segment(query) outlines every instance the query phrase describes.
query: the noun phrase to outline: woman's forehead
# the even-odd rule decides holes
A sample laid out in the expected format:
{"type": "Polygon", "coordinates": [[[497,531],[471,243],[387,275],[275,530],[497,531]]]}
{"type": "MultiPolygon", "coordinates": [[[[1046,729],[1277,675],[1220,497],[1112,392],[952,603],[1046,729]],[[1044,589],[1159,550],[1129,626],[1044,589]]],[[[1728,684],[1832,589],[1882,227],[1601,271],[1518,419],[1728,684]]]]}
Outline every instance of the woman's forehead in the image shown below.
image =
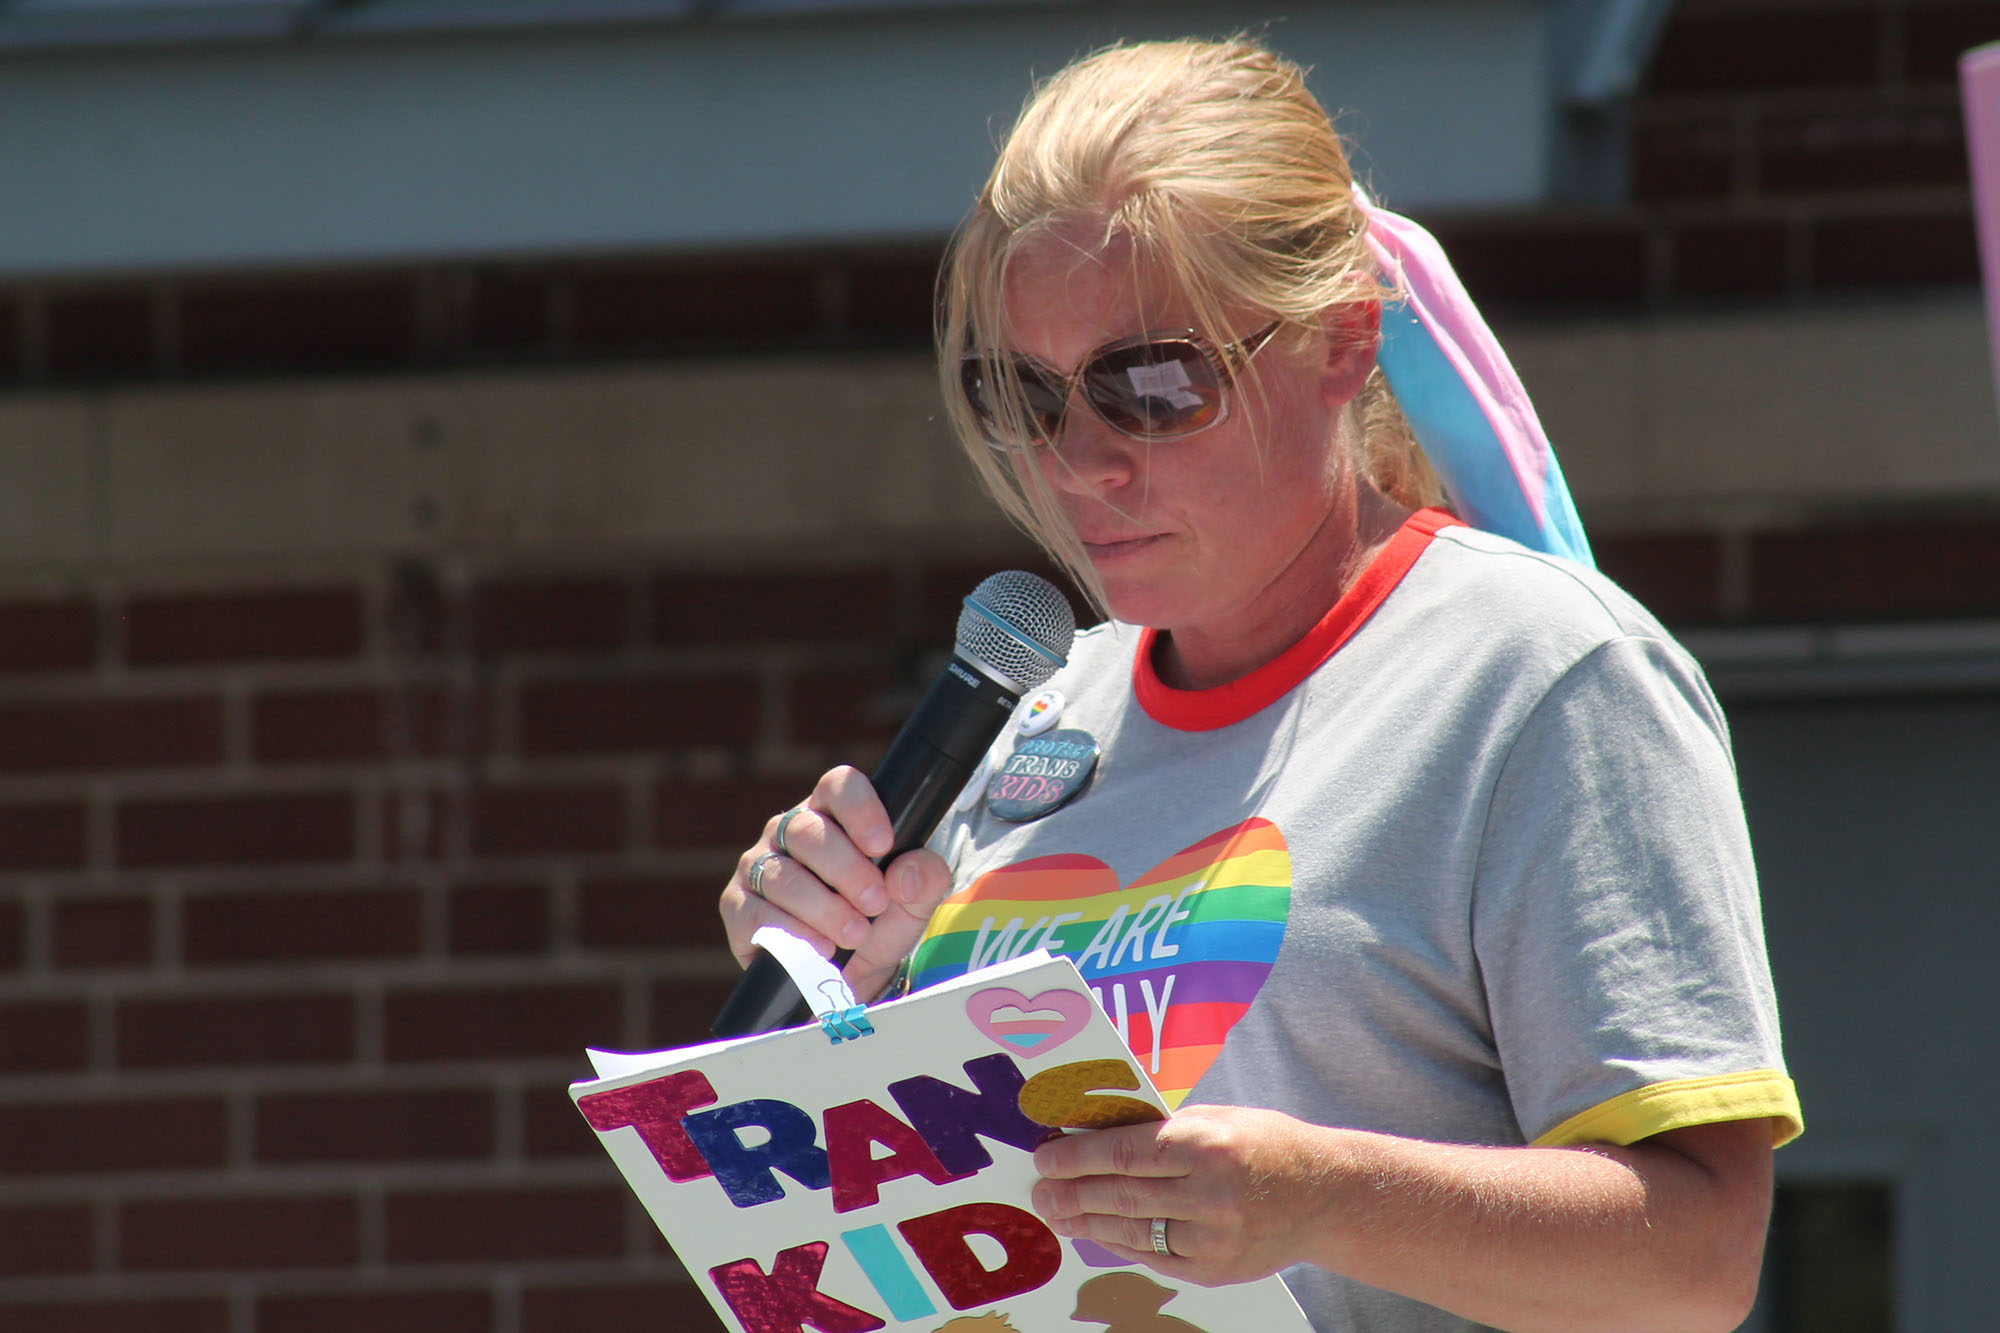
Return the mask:
{"type": "Polygon", "coordinates": [[[1077,243],[1077,238],[1057,234],[1036,238],[1017,252],[1008,266],[1004,291],[1009,327],[1017,339],[1030,332],[1048,332],[1051,325],[1070,326],[1078,336],[1097,335],[1095,341],[1151,330],[1188,327],[1194,324],[1194,305],[1157,266],[1146,263],[1127,239],[1094,237],[1100,243],[1094,250],[1077,243]]]}

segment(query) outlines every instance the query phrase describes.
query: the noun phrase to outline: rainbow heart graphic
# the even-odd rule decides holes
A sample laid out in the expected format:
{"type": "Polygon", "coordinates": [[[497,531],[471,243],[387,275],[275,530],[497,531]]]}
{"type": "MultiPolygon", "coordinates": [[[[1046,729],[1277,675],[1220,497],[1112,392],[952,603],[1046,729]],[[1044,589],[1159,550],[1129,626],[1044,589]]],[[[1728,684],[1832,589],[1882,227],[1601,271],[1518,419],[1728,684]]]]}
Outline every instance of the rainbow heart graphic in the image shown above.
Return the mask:
{"type": "MultiPolygon", "coordinates": [[[[941,904],[913,958],[913,982],[920,987],[1040,948],[1071,957],[1172,1109],[1180,1104],[1212,1063],[1228,1033],[1260,991],[1282,943],[1290,902],[1291,862],[1283,835],[1269,820],[1254,818],[1195,842],[1123,887],[1110,867],[1094,857],[1073,854],[1037,857],[986,873],[941,904]]],[[[1047,1051],[1062,1022],[1042,1001],[994,988],[973,997],[994,996],[993,1007],[973,1016],[983,1032],[1029,1058],[1047,1051]]]]}

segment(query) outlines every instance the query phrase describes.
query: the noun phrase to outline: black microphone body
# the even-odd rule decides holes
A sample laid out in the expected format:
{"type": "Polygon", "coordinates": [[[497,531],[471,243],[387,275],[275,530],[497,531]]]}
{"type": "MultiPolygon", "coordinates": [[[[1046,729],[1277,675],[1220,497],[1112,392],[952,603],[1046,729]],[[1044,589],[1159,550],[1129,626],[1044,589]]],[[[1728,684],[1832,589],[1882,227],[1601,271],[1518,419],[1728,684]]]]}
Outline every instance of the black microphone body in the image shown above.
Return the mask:
{"type": "MultiPolygon", "coordinates": [[[[967,601],[967,612],[960,618],[959,647],[922,698],[870,778],[892,822],[892,847],[876,864],[883,866],[928,840],[1009,719],[1022,694],[1044,682],[1067,652],[1074,622],[1067,603],[1053,586],[1034,576],[1016,573],[989,578],[967,601]],[[1000,606],[997,614],[980,601],[981,593],[1002,580],[1031,584],[1026,607],[1000,606]],[[1034,623],[1025,632],[1010,621],[1024,609],[1028,620],[1061,621],[1060,628],[1034,623]],[[1038,645],[1025,654],[1019,650],[1032,639],[1038,645]]],[[[759,951],[711,1026],[714,1036],[726,1039],[797,1025],[810,1019],[810,1009],[777,959],[759,951]]],[[[1010,585],[998,590],[1021,602],[1022,587],[1010,585]]],[[[835,964],[845,964],[852,951],[836,952],[835,964]]]]}

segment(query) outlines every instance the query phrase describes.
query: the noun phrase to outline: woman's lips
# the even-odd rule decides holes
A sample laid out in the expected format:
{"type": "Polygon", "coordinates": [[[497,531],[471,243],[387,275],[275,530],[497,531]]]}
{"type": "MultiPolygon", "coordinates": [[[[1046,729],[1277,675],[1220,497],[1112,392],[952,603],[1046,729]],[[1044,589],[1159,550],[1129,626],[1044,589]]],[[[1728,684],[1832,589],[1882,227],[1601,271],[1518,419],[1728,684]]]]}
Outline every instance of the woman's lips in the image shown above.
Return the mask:
{"type": "Polygon", "coordinates": [[[1147,550],[1163,539],[1158,533],[1133,537],[1082,539],[1082,544],[1087,554],[1094,562],[1113,561],[1147,550]]]}

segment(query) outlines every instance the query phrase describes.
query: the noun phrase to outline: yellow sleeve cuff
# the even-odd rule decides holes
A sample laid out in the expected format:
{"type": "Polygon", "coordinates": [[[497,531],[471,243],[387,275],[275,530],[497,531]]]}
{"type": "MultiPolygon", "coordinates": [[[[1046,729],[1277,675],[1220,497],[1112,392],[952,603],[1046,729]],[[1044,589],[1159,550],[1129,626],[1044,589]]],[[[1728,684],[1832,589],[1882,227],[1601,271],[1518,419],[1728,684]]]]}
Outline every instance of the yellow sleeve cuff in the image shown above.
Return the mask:
{"type": "Polygon", "coordinates": [[[1704,1124],[1767,1117],[1773,1118],[1773,1147],[1789,1142],[1803,1131],[1802,1113],[1794,1082],[1778,1069],[1760,1070],[1657,1083],[1614,1097],[1572,1117],[1535,1139],[1533,1146],[1558,1147],[1589,1143],[1627,1145],[1668,1130],[1704,1124]]]}

